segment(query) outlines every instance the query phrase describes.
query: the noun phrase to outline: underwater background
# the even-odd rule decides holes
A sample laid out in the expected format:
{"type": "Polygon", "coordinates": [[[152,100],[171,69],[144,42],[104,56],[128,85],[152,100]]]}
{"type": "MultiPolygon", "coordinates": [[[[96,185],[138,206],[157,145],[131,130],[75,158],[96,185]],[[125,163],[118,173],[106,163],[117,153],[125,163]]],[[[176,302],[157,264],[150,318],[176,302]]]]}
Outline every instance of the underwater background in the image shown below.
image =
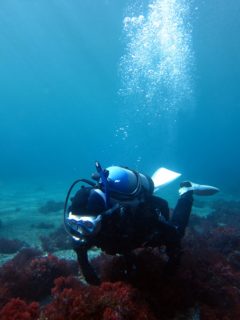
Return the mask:
{"type": "MultiPolygon", "coordinates": [[[[62,223],[62,208],[69,185],[77,178],[89,178],[95,170],[94,164],[97,159],[104,167],[112,165],[125,165],[150,175],[161,166],[182,173],[182,179],[217,186],[222,192],[205,202],[198,201],[194,211],[196,220],[214,213],[214,219],[198,228],[199,234],[209,231],[222,216],[221,226],[228,225],[227,208],[232,221],[237,221],[240,211],[239,197],[240,191],[240,150],[239,146],[240,126],[240,57],[239,53],[240,47],[240,2],[232,0],[116,0],[1,0],[0,5],[0,167],[0,239],[1,263],[7,261],[17,253],[19,248],[27,246],[41,248],[45,252],[53,252],[61,258],[76,259],[67,245],[46,247],[50,240],[43,237],[54,232],[62,223]],[[18,240],[14,243],[6,242],[8,238],[18,240]]],[[[179,181],[158,192],[175,205],[179,181]]],[[[239,239],[239,230],[228,230],[227,235],[239,239]]],[[[240,262],[240,253],[234,261],[238,273],[240,262]]],[[[0,307],[6,303],[1,294],[0,289],[0,307]]],[[[45,292],[34,300],[40,301],[44,296],[45,292]]],[[[193,311],[197,320],[199,308],[193,311]]],[[[226,236],[225,230],[219,234],[226,236]]]]}
{"type": "Polygon", "coordinates": [[[150,174],[159,167],[163,165],[181,172],[194,181],[217,183],[221,188],[230,192],[239,191],[238,182],[240,175],[238,168],[240,158],[238,144],[239,130],[239,23],[238,17],[240,5],[237,1],[189,1],[185,0],[157,1],[106,1],[102,0],[84,1],[31,1],[3,0],[0,5],[1,43],[0,61],[1,65],[0,136],[1,155],[0,159],[1,183],[36,180],[69,180],[92,172],[95,159],[101,161],[103,165],[120,164],[137,167],[150,174]],[[126,17],[137,18],[142,15],[145,20],[125,22],[126,17]],[[148,7],[152,2],[156,8],[148,7]],[[155,42],[157,36],[162,40],[155,42]],[[134,54],[139,56],[133,59],[134,54]]]}

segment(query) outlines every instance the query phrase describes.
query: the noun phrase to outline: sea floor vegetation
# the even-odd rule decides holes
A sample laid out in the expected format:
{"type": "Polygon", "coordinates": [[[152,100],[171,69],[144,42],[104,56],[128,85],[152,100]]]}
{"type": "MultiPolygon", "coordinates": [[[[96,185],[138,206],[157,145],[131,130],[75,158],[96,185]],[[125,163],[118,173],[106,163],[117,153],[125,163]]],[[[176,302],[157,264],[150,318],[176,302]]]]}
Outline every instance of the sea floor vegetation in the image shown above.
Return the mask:
{"type": "MultiPolygon", "coordinates": [[[[205,204],[200,201],[194,209],[189,226],[183,242],[183,252],[180,265],[169,273],[166,267],[166,255],[163,248],[138,248],[133,253],[135,269],[126,275],[124,258],[120,256],[109,256],[96,249],[92,253],[92,262],[103,281],[100,286],[93,286],[86,284],[78,268],[75,257],[70,248],[69,239],[66,235],[60,220],[57,224],[55,219],[62,207],[62,203],[48,200],[35,206],[36,217],[26,224],[35,235],[35,241],[31,242],[31,234],[24,238],[18,237],[17,228],[14,236],[8,237],[6,230],[12,230],[9,226],[14,220],[5,221],[2,214],[0,229],[1,233],[0,252],[1,257],[0,276],[0,320],[102,320],[162,320],[200,319],[205,320],[225,320],[240,319],[240,201],[219,199],[208,204],[208,215],[197,215],[199,209],[203,210],[205,204]],[[52,218],[46,220],[46,214],[52,218]]],[[[16,215],[22,215],[24,208],[20,207],[14,209],[16,215]]]]}

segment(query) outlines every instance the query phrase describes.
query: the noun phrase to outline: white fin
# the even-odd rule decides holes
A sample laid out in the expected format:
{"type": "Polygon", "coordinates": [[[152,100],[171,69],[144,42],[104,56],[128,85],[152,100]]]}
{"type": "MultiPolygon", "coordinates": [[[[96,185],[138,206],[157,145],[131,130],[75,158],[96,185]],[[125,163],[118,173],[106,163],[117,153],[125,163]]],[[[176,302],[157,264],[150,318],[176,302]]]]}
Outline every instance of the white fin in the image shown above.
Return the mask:
{"type": "Polygon", "coordinates": [[[197,195],[208,196],[212,195],[220,191],[219,189],[213,186],[206,185],[202,185],[194,183],[192,183],[192,187],[193,193],[197,195]]]}
{"type": "Polygon", "coordinates": [[[155,171],[151,178],[153,178],[152,179],[154,183],[155,191],[161,186],[165,185],[171,182],[181,176],[181,174],[170,170],[162,167],[155,171]]]}

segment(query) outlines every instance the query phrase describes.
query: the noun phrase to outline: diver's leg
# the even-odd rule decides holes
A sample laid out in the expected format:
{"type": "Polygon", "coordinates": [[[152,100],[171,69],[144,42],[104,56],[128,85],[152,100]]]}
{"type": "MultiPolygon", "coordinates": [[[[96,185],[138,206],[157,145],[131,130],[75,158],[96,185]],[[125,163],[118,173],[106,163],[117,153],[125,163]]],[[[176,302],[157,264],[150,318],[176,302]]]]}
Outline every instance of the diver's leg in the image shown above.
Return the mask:
{"type": "Polygon", "coordinates": [[[173,212],[172,218],[171,219],[171,223],[175,226],[177,227],[178,233],[181,239],[184,236],[186,227],[187,227],[192,208],[193,200],[193,191],[189,191],[181,195],[173,212]]]}
{"type": "Polygon", "coordinates": [[[187,227],[192,207],[193,201],[193,193],[194,195],[205,196],[209,196],[213,195],[219,191],[219,189],[215,187],[207,185],[202,185],[190,182],[191,181],[185,181],[180,184],[179,194],[181,195],[175,208],[173,214],[171,221],[173,225],[175,225],[178,229],[178,230],[180,237],[184,237],[186,227],[187,227]]]}
{"type": "Polygon", "coordinates": [[[187,191],[181,195],[174,210],[171,218],[169,222],[164,222],[164,228],[161,228],[165,231],[164,234],[166,240],[167,246],[171,252],[172,251],[173,251],[175,247],[179,249],[181,246],[181,240],[185,234],[185,230],[188,224],[190,215],[191,213],[193,201],[193,191],[187,191]]]}
{"type": "Polygon", "coordinates": [[[170,221],[173,226],[175,226],[177,232],[175,233],[173,237],[167,239],[166,246],[166,252],[169,258],[165,271],[170,274],[175,272],[180,263],[182,252],[181,244],[181,240],[185,234],[185,230],[188,224],[193,202],[193,191],[188,191],[181,195],[173,212],[172,217],[170,221]]]}

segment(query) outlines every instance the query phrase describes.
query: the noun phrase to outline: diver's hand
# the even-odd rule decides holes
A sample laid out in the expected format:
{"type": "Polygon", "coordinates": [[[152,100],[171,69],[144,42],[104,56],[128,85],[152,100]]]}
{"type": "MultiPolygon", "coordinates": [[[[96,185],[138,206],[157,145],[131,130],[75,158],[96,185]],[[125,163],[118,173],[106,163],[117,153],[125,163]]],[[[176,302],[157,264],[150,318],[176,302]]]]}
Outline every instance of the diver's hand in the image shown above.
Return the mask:
{"type": "Polygon", "coordinates": [[[92,285],[100,285],[101,281],[100,280],[96,274],[92,267],[85,269],[81,268],[82,272],[84,277],[87,282],[88,283],[92,285]]]}

